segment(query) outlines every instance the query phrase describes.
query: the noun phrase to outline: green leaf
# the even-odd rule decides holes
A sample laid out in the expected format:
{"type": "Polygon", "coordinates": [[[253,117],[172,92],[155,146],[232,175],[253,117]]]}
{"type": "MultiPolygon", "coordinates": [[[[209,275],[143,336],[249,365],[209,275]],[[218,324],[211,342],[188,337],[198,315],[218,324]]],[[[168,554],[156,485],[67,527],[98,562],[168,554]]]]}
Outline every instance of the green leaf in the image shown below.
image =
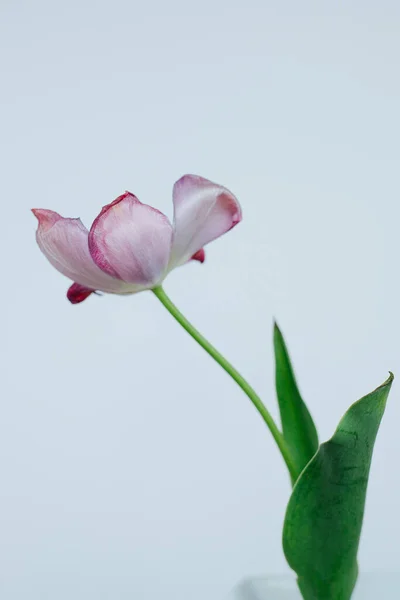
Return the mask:
{"type": "Polygon", "coordinates": [[[357,554],[363,518],[368,479],[374,443],[393,379],[392,373],[389,379],[380,387],[351,406],[340,422],[332,438],[322,445],[300,476],[295,485],[287,508],[283,534],[284,551],[289,564],[297,574],[299,587],[305,600],[350,600],[357,577],[357,554]]]}
{"type": "Polygon", "coordinates": [[[279,328],[275,322],[274,329],[274,342],[276,373],[276,388],[281,418],[283,434],[296,469],[296,479],[318,450],[318,438],[317,431],[311,416],[299,392],[284,339],[279,328]]]}

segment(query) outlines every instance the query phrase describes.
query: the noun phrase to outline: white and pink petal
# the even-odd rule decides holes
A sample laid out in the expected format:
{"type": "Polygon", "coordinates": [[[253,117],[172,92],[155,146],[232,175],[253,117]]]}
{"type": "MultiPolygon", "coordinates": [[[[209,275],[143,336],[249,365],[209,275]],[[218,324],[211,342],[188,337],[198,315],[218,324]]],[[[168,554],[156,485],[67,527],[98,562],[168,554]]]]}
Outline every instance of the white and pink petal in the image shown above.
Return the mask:
{"type": "Polygon", "coordinates": [[[240,204],[236,198],[228,189],[201,177],[193,175],[185,175],[175,183],[173,190],[174,216],[174,234],[169,265],[169,270],[188,261],[191,257],[204,255],[198,254],[205,245],[219,237],[231,229],[241,221],[242,216],[240,204]]]}
{"type": "Polygon", "coordinates": [[[147,205],[143,204],[132,194],[127,192],[110,204],[104,207],[99,215],[95,220],[89,234],[89,247],[92,258],[99,268],[110,276],[141,287],[141,289],[149,289],[161,282],[165,274],[169,259],[172,239],[172,227],[166,216],[159,211],[147,205]]]}
{"type": "Polygon", "coordinates": [[[93,261],[89,251],[88,242],[88,231],[79,219],[64,218],[56,212],[44,209],[32,209],[39,222],[36,234],[37,242],[42,252],[53,266],[64,275],[71,279],[77,284],[91,290],[99,290],[112,293],[126,293],[136,291],[129,285],[104,273],[93,261]]]}

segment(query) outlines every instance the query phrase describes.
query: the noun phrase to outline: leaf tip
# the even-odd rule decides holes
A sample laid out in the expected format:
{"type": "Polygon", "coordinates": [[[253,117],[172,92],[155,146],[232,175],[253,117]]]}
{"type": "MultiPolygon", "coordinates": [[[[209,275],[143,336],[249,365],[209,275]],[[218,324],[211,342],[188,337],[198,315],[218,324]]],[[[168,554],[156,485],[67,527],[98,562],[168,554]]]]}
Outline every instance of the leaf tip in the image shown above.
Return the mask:
{"type": "Polygon", "coordinates": [[[383,386],[390,385],[393,383],[394,379],[394,375],[392,371],[389,371],[389,376],[385,382],[384,381],[383,386]]]}
{"type": "Polygon", "coordinates": [[[273,328],[274,334],[275,336],[277,334],[282,335],[281,331],[276,319],[274,317],[273,322],[273,328]]]}
{"type": "Polygon", "coordinates": [[[394,379],[394,374],[390,371],[389,370],[389,375],[387,379],[379,386],[378,387],[377,389],[385,387],[391,385],[394,379]]]}
{"type": "Polygon", "coordinates": [[[389,377],[380,385],[374,390],[374,392],[378,391],[384,388],[388,387],[390,388],[392,384],[394,379],[394,375],[393,372],[389,371],[389,377]]]}

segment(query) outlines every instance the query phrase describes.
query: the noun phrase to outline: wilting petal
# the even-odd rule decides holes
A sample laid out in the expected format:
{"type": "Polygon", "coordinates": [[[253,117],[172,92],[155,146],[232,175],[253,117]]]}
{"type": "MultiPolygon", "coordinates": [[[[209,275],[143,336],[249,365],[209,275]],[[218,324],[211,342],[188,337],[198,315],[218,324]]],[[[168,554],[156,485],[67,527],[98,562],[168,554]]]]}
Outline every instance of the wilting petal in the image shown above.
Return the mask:
{"type": "Polygon", "coordinates": [[[186,175],[175,183],[173,191],[174,213],[174,234],[169,269],[184,263],[199,251],[205,245],[227,232],[241,220],[241,208],[235,196],[227,189],[199,176],[191,175],[186,175]]]}
{"type": "Polygon", "coordinates": [[[163,278],[168,262],[171,248],[172,228],[168,218],[157,210],[147,205],[142,204],[134,195],[127,192],[110,204],[104,207],[99,215],[95,220],[89,234],[89,247],[93,260],[105,273],[131,283],[140,285],[143,289],[153,287],[163,278]]]}
{"type": "Polygon", "coordinates": [[[204,263],[205,259],[205,253],[204,249],[199,249],[191,258],[191,260],[193,260],[197,261],[201,263],[204,263]]]}
{"type": "Polygon", "coordinates": [[[92,294],[95,290],[90,289],[74,282],[70,287],[67,292],[67,298],[72,304],[76,304],[80,303],[85,300],[88,296],[92,294]]]}
{"type": "Polygon", "coordinates": [[[127,293],[134,290],[119,280],[106,275],[92,260],[88,246],[88,231],[79,219],[64,218],[55,212],[43,209],[32,209],[39,222],[36,234],[37,243],[42,251],[53,266],[63,274],[82,286],[92,290],[100,290],[113,293],[127,293]]]}

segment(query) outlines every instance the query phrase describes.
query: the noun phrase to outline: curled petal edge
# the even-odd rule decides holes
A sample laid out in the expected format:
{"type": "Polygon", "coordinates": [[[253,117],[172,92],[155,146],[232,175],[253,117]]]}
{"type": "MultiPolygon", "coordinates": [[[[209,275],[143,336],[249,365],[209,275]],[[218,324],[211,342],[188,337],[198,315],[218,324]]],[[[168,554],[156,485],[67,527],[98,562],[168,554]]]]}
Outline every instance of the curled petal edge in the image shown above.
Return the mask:
{"type": "Polygon", "coordinates": [[[92,293],[95,293],[95,290],[88,288],[77,283],[73,283],[69,288],[67,292],[67,297],[71,304],[78,304],[82,302],[88,298],[92,293]]]}

